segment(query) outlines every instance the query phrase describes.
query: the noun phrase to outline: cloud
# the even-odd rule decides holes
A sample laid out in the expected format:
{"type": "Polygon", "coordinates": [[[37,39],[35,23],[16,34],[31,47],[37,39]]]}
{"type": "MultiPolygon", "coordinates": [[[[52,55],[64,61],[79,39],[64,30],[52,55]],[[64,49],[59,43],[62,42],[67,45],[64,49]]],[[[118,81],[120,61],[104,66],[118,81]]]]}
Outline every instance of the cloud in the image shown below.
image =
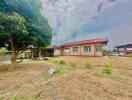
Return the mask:
{"type": "Polygon", "coordinates": [[[132,6],[131,8],[132,2],[132,1],[128,0],[41,0],[43,5],[43,11],[42,11],[45,17],[48,19],[49,23],[53,29],[54,30],[53,43],[54,44],[61,44],[68,41],[79,40],[83,39],[94,38],[99,36],[104,37],[111,37],[116,35],[113,35],[117,32],[121,32],[118,36],[115,37],[118,37],[119,36],[118,40],[123,37],[125,32],[126,31],[127,33],[127,35],[131,33],[129,32],[131,29],[132,28],[127,29],[128,26],[126,25],[132,26],[132,22],[131,20],[132,14],[130,13],[132,10],[132,6]],[[124,33],[122,33],[122,31],[123,30],[125,30],[125,31],[123,31],[124,33]],[[109,33],[110,31],[111,35],[107,33],[109,33]],[[123,28],[121,29],[120,28],[121,26],[123,28]]]}
{"type": "Polygon", "coordinates": [[[119,3],[117,2],[122,0],[102,0],[99,4],[97,8],[97,11],[100,12],[107,9],[112,7],[116,4],[119,3]]]}

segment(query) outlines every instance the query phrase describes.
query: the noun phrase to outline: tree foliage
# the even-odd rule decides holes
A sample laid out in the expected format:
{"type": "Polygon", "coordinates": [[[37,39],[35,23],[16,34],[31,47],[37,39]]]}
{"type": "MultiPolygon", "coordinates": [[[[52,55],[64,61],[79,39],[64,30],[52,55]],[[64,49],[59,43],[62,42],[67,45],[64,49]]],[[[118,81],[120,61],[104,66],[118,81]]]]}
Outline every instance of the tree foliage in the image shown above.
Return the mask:
{"type": "Polygon", "coordinates": [[[39,0],[1,0],[0,3],[0,47],[2,47],[8,44],[9,48],[15,51],[16,52],[24,49],[29,45],[33,45],[39,48],[40,47],[45,47],[51,43],[52,34],[52,30],[49,25],[47,20],[42,16],[40,7],[39,6],[39,0]]]}
{"type": "MultiPolygon", "coordinates": [[[[4,13],[11,18],[11,16],[14,17],[12,16],[13,14],[18,15],[15,17],[19,16],[24,17],[20,19],[20,18],[16,20],[21,20],[25,21],[22,27],[26,27],[25,29],[19,27],[19,25],[15,25],[18,26],[16,27],[15,26],[13,22],[10,22],[11,25],[12,23],[12,26],[8,25],[8,29],[7,30],[9,31],[11,29],[12,29],[11,31],[15,30],[17,30],[10,27],[19,28],[18,27],[21,29],[22,29],[24,32],[26,28],[27,29],[26,32],[27,30],[26,34],[28,31],[28,40],[26,40],[26,44],[32,44],[36,46],[37,47],[42,47],[42,46],[44,47],[50,44],[52,36],[52,31],[47,21],[41,14],[41,9],[40,11],[38,0],[1,0],[0,3],[0,12],[2,12],[1,15],[4,13]],[[10,16],[8,15],[12,15],[10,16]]],[[[15,32],[12,32],[13,33],[16,35],[12,38],[16,38],[14,40],[18,39],[19,35],[20,37],[21,38],[20,34],[24,34],[20,32],[19,33],[19,34],[15,32]]],[[[6,33],[11,33],[11,32],[6,32],[6,30],[5,31],[0,31],[0,34],[6,33]]],[[[4,26],[0,24],[0,30],[3,30],[1,29],[5,27],[4,26]]],[[[0,38],[5,38],[3,36],[1,37],[1,34],[0,37],[0,38]]],[[[10,23],[8,21],[6,22],[6,21],[4,23],[10,23]]],[[[12,19],[12,21],[14,20],[16,19],[12,19]]]]}
{"type": "Polygon", "coordinates": [[[2,32],[0,36],[3,38],[0,40],[4,42],[1,43],[2,45],[9,44],[10,48],[11,47],[11,43],[10,42],[12,38],[14,40],[12,40],[14,45],[13,48],[17,50],[23,48],[21,47],[25,44],[22,42],[26,41],[24,40],[28,34],[25,24],[25,19],[21,16],[18,14],[14,12],[14,13],[7,14],[3,13],[0,13],[0,27],[1,25],[0,31],[2,32]]]}

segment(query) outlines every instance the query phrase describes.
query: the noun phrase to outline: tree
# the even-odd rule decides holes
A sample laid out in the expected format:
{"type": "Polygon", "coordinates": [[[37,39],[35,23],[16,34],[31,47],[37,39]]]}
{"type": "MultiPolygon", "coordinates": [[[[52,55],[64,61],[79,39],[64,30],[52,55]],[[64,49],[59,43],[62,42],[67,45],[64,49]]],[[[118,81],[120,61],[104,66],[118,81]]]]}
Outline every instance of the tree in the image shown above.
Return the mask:
{"type": "Polygon", "coordinates": [[[14,65],[16,62],[16,57],[20,50],[23,49],[24,45],[25,40],[26,42],[25,38],[29,35],[28,34],[25,24],[25,19],[21,16],[19,14],[15,13],[8,14],[0,13],[0,27],[1,25],[0,31],[4,34],[1,34],[0,37],[1,35],[0,39],[3,46],[4,45],[9,44],[9,46],[12,50],[12,54],[11,61],[14,65]],[[3,38],[2,36],[3,35],[3,38]]]}
{"type": "Polygon", "coordinates": [[[19,55],[19,51],[26,49],[27,46],[29,45],[33,45],[39,48],[41,47],[45,47],[49,45],[50,45],[52,37],[52,30],[48,23],[48,21],[42,16],[41,11],[41,10],[38,4],[38,0],[1,0],[0,3],[0,47],[2,47],[6,45],[7,44],[9,44],[9,49],[12,49],[13,53],[12,52],[12,57],[11,59],[12,63],[16,63],[16,57],[18,53],[19,55]]]}

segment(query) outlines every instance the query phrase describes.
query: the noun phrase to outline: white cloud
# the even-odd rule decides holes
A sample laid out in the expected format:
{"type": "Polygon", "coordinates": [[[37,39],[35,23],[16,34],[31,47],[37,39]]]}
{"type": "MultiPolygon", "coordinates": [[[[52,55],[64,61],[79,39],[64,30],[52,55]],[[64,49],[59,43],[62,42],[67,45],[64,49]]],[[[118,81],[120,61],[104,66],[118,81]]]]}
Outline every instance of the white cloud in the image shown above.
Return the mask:
{"type": "MultiPolygon", "coordinates": [[[[111,17],[113,18],[114,11],[114,10],[123,8],[124,5],[122,4],[129,4],[130,0],[41,0],[43,4],[43,10],[44,16],[48,19],[49,23],[53,29],[55,33],[54,37],[53,38],[53,42],[58,44],[59,43],[75,40],[86,39],[90,38],[103,37],[109,37],[111,41],[113,38],[114,45],[116,44],[120,44],[117,42],[123,43],[121,38],[125,38],[126,39],[129,34],[130,36],[132,22],[129,23],[129,26],[120,28],[121,27],[115,27],[118,29],[113,29],[105,31],[101,33],[97,31],[97,32],[92,33],[86,32],[83,31],[84,25],[85,27],[89,24],[90,25],[94,22],[96,26],[96,21],[95,17],[97,18],[102,17],[102,19],[104,14],[108,15],[107,14],[108,10],[109,12],[109,20],[111,17]],[[115,37],[118,38],[118,37],[120,38],[116,40],[115,37]],[[123,34],[126,33],[126,35],[123,34]],[[127,3],[125,2],[129,2],[127,3]],[[120,4],[122,5],[119,5],[120,4]],[[78,33],[75,33],[76,32],[78,33]]],[[[123,19],[124,18],[128,18],[130,17],[122,17],[123,16],[130,16],[132,15],[127,13],[121,14],[122,12],[120,10],[119,14],[116,14],[123,20],[123,19]]],[[[125,24],[126,24],[129,19],[124,19],[125,20],[127,20],[125,24]]],[[[113,43],[111,42],[110,43],[111,46],[113,43]]],[[[120,18],[118,19],[117,17],[117,20],[119,20],[120,18]]],[[[112,18],[110,21],[113,20],[112,18]]],[[[129,41],[131,40],[129,39],[128,39],[129,41]]],[[[115,20],[116,22],[116,19],[114,19],[115,20]]],[[[125,12],[125,10],[123,11],[125,12]]],[[[106,17],[105,19],[107,19],[106,17]]],[[[105,23],[105,20],[104,21],[105,23]]]]}

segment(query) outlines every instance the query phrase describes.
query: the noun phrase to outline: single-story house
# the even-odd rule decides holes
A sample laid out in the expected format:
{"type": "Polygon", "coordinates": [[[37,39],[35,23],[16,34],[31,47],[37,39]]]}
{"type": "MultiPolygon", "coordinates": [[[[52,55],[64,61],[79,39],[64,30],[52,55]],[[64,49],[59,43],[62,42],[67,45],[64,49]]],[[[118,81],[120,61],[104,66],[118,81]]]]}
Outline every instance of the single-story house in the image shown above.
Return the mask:
{"type": "Polygon", "coordinates": [[[128,54],[132,54],[132,44],[128,44],[124,45],[117,46],[114,48],[117,48],[117,50],[121,56],[127,56],[128,54]]]}
{"type": "Polygon", "coordinates": [[[50,57],[54,56],[54,49],[52,49],[57,47],[53,46],[49,46],[46,48],[41,48],[35,47],[32,45],[31,45],[26,49],[28,50],[22,51],[20,55],[18,55],[18,58],[24,58],[22,59],[30,58],[34,59],[33,58],[35,59],[39,57],[50,57]]]}
{"type": "Polygon", "coordinates": [[[78,41],[65,43],[60,46],[56,46],[54,49],[54,56],[101,56],[105,55],[103,53],[103,46],[106,46],[108,42],[108,39],[104,39],[98,38],[97,39],[93,39],[78,41]]]}

